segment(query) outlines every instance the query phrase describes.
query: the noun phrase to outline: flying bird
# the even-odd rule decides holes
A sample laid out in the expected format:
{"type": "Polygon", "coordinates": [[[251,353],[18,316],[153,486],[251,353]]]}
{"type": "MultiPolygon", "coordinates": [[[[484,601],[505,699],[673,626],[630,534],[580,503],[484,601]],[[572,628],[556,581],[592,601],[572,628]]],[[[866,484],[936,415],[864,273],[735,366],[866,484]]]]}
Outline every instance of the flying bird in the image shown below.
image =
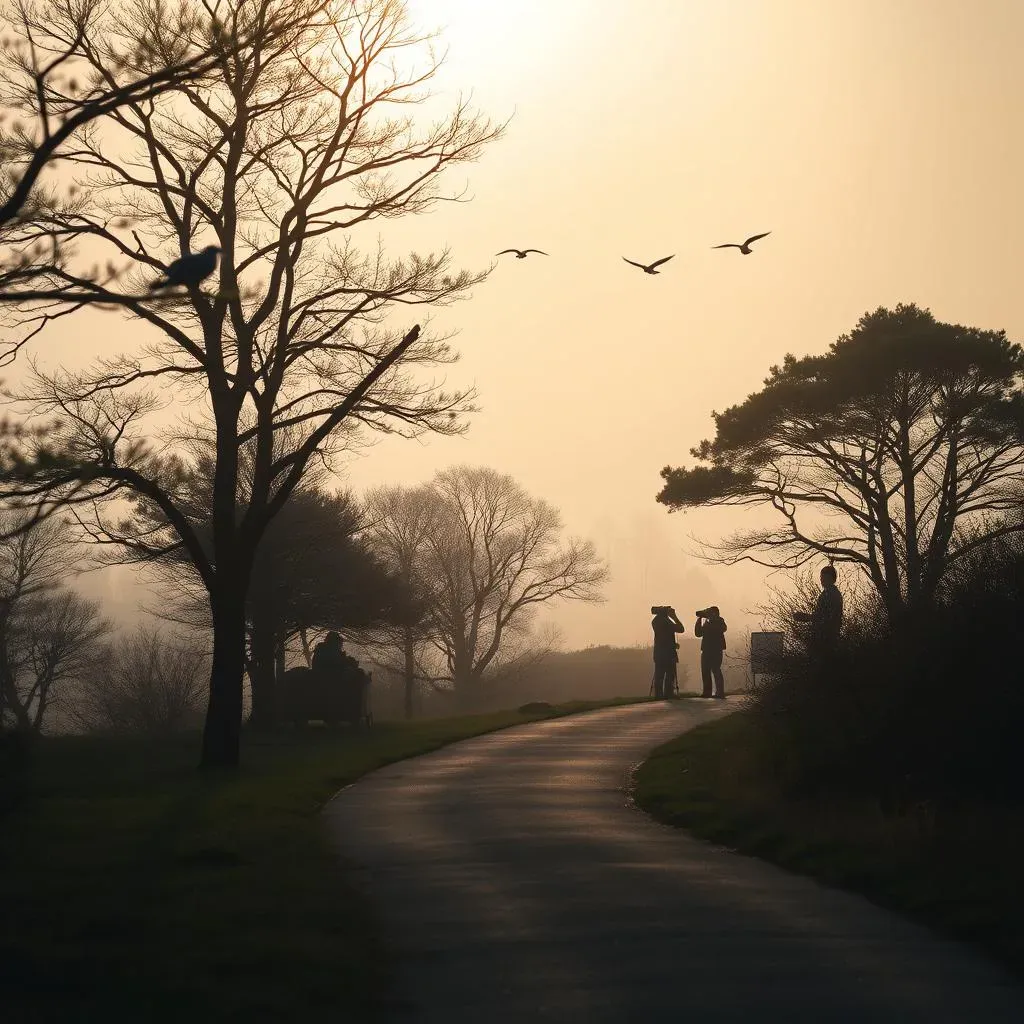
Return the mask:
{"type": "Polygon", "coordinates": [[[508,253],[515,253],[517,259],[525,259],[528,253],[533,252],[544,255],[550,255],[545,252],[535,249],[529,249],[521,250],[513,248],[509,248],[500,252],[495,255],[500,255],[508,253]]]}
{"type": "Polygon", "coordinates": [[[154,291],[177,285],[196,286],[212,274],[216,268],[218,255],[221,251],[220,247],[211,245],[196,253],[191,253],[174,261],[166,267],[163,278],[151,284],[149,290],[154,291]]]}
{"type": "Polygon", "coordinates": [[[661,273],[656,268],[674,258],[674,254],[658,260],[648,265],[636,262],[623,257],[626,262],[641,269],[648,274],[656,274],[661,273]]]}
{"type": "Polygon", "coordinates": [[[750,247],[752,243],[769,235],[771,231],[749,237],[743,244],[729,243],[711,247],[714,249],[732,247],[738,248],[744,256],[752,252],[750,247]]]}

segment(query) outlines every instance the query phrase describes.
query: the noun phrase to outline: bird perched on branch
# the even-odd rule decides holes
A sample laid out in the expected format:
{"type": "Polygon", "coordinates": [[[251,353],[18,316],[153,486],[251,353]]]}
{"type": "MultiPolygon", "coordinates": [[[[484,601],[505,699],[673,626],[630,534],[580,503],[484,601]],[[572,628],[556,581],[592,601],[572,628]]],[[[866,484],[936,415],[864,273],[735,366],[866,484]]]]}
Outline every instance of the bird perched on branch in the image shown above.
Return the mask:
{"type": "Polygon", "coordinates": [[[515,253],[517,259],[525,259],[528,253],[532,252],[544,255],[550,255],[545,252],[535,249],[528,249],[522,250],[511,248],[502,251],[495,255],[500,255],[508,253],[515,253]]]}
{"type": "Polygon", "coordinates": [[[743,244],[732,243],[728,243],[711,247],[714,249],[732,247],[738,248],[744,256],[752,252],[750,247],[752,243],[770,234],[771,232],[764,233],[755,235],[748,238],[743,244]]]}
{"type": "Polygon", "coordinates": [[[196,253],[191,253],[174,261],[166,267],[163,278],[151,284],[149,290],[154,291],[177,285],[184,285],[188,287],[195,287],[212,274],[216,270],[218,254],[222,251],[219,246],[210,245],[196,253]]]}
{"type": "Polygon", "coordinates": [[[648,274],[657,274],[661,272],[655,268],[667,262],[675,256],[673,255],[656,261],[648,265],[636,262],[623,257],[626,262],[641,269],[648,274]]]}

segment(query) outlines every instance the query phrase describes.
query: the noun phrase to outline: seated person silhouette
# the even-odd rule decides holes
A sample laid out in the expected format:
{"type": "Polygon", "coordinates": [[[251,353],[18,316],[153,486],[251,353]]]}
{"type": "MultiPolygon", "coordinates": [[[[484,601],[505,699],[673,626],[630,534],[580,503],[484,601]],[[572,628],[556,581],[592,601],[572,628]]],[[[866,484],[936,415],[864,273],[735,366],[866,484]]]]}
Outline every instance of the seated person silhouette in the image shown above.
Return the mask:
{"type": "Polygon", "coordinates": [[[346,676],[351,674],[352,667],[358,667],[354,659],[344,651],[342,637],[335,631],[330,631],[323,640],[316,645],[313,653],[311,667],[316,674],[324,677],[331,676],[337,678],[346,676]]]}
{"type": "Polygon", "coordinates": [[[314,674],[321,686],[335,687],[344,692],[343,703],[348,710],[344,717],[358,718],[362,699],[362,689],[368,682],[366,675],[359,665],[358,661],[344,650],[342,637],[335,631],[331,631],[314,649],[311,667],[314,674]]]}

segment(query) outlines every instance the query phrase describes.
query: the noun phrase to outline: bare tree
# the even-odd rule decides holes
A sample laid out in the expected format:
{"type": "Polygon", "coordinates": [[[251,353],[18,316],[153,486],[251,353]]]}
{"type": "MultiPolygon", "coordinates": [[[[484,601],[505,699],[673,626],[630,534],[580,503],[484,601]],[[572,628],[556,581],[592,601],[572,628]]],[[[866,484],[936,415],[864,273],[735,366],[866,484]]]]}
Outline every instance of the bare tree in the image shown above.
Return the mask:
{"type": "MultiPolygon", "coordinates": [[[[282,37],[258,32],[263,19],[290,6],[282,0],[240,0],[230,15],[256,28],[222,66],[223,81],[211,86],[180,85],[172,100],[130,104],[107,115],[116,132],[139,143],[138,153],[110,153],[98,131],[82,132],[80,147],[64,151],[68,163],[90,171],[87,209],[52,217],[46,231],[62,237],[89,238],[149,276],[163,267],[160,250],[183,256],[203,238],[214,238],[222,251],[218,286],[208,291],[194,285],[159,304],[115,291],[64,266],[49,266],[50,298],[24,312],[23,326],[32,332],[79,306],[68,291],[119,304],[151,327],[154,339],[140,353],[102,362],[86,373],[39,374],[22,396],[37,415],[59,414],[63,423],[44,456],[23,466],[7,492],[46,510],[70,502],[95,508],[94,532],[139,554],[160,558],[185,550],[209,595],[214,641],[202,765],[238,764],[247,590],[259,539],[311,467],[330,463],[361,427],[410,436],[426,431],[461,432],[472,394],[418,381],[413,370],[456,358],[445,340],[385,323],[392,308],[443,303],[460,297],[485,275],[451,271],[449,252],[389,261],[381,248],[367,257],[355,250],[347,232],[372,220],[420,213],[442,198],[438,178],[446,169],[475,158],[498,131],[460,104],[449,118],[419,126],[411,114],[438,64],[431,56],[419,71],[410,64],[425,42],[407,26],[403,6],[393,0],[334,0],[327,21],[317,12],[282,37]],[[172,432],[153,445],[148,417],[174,393],[205,401],[212,413],[215,453],[211,542],[206,546],[191,524],[187,483],[192,466],[172,432]],[[152,505],[161,515],[117,524],[104,512],[105,504],[126,494],[152,505]],[[140,225],[129,241],[112,226],[114,213],[128,208],[140,225]],[[252,483],[242,496],[242,450],[252,445],[252,483]]],[[[158,27],[163,13],[154,7],[148,15],[158,27]]],[[[109,73],[98,56],[95,73],[109,73]]]]}
{"type": "Polygon", "coordinates": [[[575,539],[561,540],[562,525],[558,512],[546,502],[531,497],[510,476],[485,468],[457,467],[439,473],[427,487],[410,492],[379,492],[367,502],[376,521],[376,536],[384,538],[381,549],[394,557],[396,536],[415,546],[411,552],[416,591],[426,607],[429,626],[420,645],[433,655],[433,670],[417,673],[435,683],[448,686],[462,705],[472,705],[489,674],[511,670],[513,661],[530,656],[522,644],[534,610],[554,600],[598,601],[607,571],[590,542],[575,539]],[[408,505],[423,502],[422,527],[417,527],[408,505]],[[396,510],[404,521],[398,524],[388,521],[389,510],[396,510]]]}
{"type": "Polygon", "coordinates": [[[192,643],[173,639],[152,628],[143,628],[119,638],[78,684],[70,711],[76,721],[90,731],[143,733],[162,735],[186,730],[200,724],[209,653],[192,643]]]}
{"type": "Polygon", "coordinates": [[[430,488],[379,487],[368,492],[365,503],[369,535],[374,548],[391,570],[410,599],[405,621],[380,628],[370,647],[376,664],[402,679],[405,718],[414,718],[417,694],[421,687],[436,682],[429,672],[424,656],[437,634],[430,615],[429,588],[419,576],[427,540],[433,528],[439,507],[430,488]],[[392,654],[397,650],[399,655],[397,665],[392,654]]]}
{"type": "Polygon", "coordinates": [[[63,585],[74,553],[66,525],[55,519],[26,528],[26,518],[13,512],[0,513],[0,728],[11,727],[25,733],[39,732],[50,709],[66,695],[67,688],[90,667],[109,626],[100,617],[98,604],[86,600],[63,585]]]}

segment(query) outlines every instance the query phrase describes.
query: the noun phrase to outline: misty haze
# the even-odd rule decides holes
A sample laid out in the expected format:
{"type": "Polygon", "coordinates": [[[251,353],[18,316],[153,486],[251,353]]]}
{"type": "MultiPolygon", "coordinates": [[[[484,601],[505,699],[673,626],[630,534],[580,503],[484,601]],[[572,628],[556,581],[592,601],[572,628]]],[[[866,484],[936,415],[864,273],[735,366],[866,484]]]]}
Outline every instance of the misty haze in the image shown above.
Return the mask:
{"type": "Polygon", "coordinates": [[[1024,634],[1024,314],[1019,300],[1024,8],[1013,0],[803,3],[792,0],[526,0],[512,6],[473,0],[0,0],[0,902],[0,1006],[5,1020],[524,1021],[999,1021],[1024,1021],[1024,901],[1016,894],[1024,831],[1019,743],[1024,707],[1011,659],[1024,634]]]}

